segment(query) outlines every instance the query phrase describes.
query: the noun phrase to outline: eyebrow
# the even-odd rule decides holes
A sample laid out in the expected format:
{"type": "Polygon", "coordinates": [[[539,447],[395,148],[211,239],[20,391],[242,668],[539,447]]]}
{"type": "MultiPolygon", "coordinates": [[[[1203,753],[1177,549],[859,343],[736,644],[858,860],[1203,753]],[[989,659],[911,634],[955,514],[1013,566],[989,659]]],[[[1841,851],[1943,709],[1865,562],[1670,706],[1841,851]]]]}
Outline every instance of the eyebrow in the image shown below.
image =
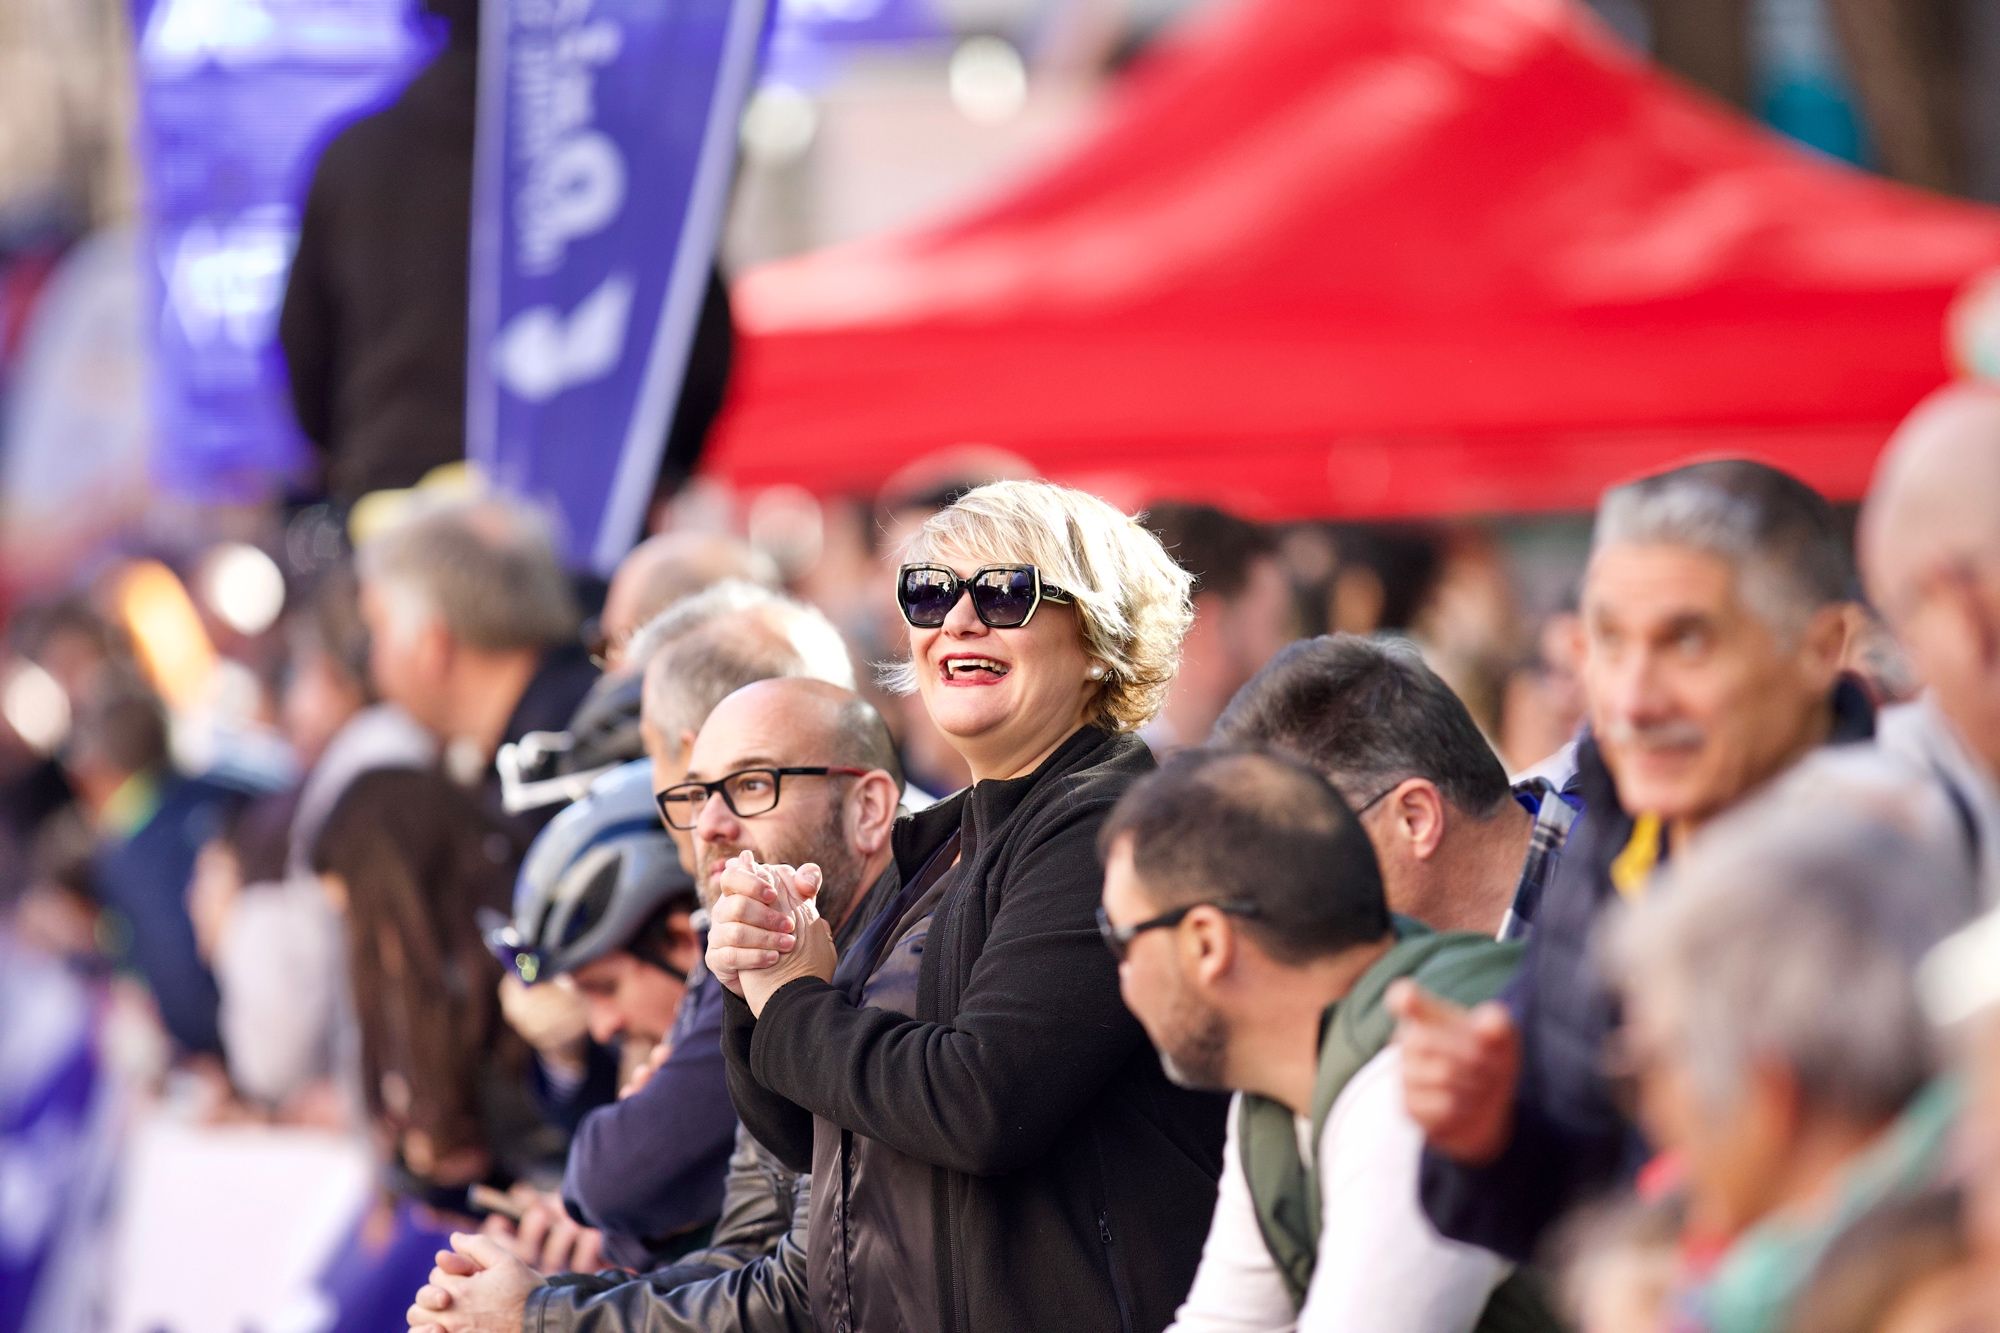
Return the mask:
{"type": "MultiPolygon", "coordinates": [[[[738,758],[724,773],[732,773],[748,768],[776,768],[785,766],[783,761],[762,755],[753,755],[738,758]]],[[[692,781],[702,780],[699,770],[690,768],[687,773],[687,780],[692,781]]]]}

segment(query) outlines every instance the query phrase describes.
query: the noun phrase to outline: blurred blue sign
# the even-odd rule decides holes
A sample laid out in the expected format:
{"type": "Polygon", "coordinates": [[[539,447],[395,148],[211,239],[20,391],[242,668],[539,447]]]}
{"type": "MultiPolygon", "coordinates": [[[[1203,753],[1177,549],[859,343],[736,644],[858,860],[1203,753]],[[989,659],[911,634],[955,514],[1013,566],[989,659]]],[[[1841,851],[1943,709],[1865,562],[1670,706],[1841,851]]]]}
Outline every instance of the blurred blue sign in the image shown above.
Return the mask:
{"type": "Polygon", "coordinates": [[[770,16],[770,0],[487,0],[482,45],[473,241],[467,420],[468,453],[500,486],[556,509],[564,519],[572,562],[608,572],[640,533],[679,392],[733,171],[739,122],[770,16]]]}
{"type": "Polygon", "coordinates": [[[318,149],[337,127],[395,94],[435,45],[412,21],[415,0],[134,0],[141,144],[155,335],[156,477],[171,490],[205,500],[254,499],[297,470],[306,454],[289,406],[275,328],[301,207],[318,149]]]}

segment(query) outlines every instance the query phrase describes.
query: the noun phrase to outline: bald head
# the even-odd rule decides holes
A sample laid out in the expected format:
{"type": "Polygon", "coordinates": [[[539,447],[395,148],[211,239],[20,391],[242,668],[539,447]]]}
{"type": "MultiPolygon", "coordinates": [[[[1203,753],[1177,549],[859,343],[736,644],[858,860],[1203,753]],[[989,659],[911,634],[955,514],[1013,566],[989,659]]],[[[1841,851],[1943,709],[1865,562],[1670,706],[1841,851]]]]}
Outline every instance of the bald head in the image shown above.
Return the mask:
{"type": "Polygon", "coordinates": [[[890,836],[901,796],[902,776],[886,727],[874,709],[849,689],[809,678],[780,678],[748,684],[714,706],[690,749],[687,779],[706,784],[736,783],[747,770],[777,769],[780,776],[729,795],[731,788],[709,787],[698,812],[686,820],[696,881],[712,897],[725,862],[741,850],[751,851],[762,862],[794,865],[815,862],[824,874],[820,911],[838,929],[866,887],[882,873],[891,857],[890,836]],[[823,768],[858,772],[799,772],[823,768]]]}
{"type": "Polygon", "coordinates": [[[1861,541],[1872,589],[1877,577],[1896,577],[1908,566],[1925,564],[1943,555],[2000,555],[2000,388],[1960,383],[1931,394],[1899,427],[1879,462],[1864,513],[1861,541]]]}
{"type": "Polygon", "coordinates": [[[694,594],[730,579],[771,586],[776,581],[772,562],[735,537],[694,533],[670,533],[652,537],[636,546],[619,565],[608,588],[601,623],[608,646],[607,665],[614,670],[621,664],[624,645],[638,628],[670,606],[694,594]]]}
{"type": "Polygon", "coordinates": [[[1881,460],[1862,517],[1860,546],[1869,593],[1962,740],[2000,775],[2000,388],[1964,383],[1934,393],[1900,426],[1881,460]]]}
{"type": "MultiPolygon", "coordinates": [[[[707,747],[704,742],[727,740],[741,747],[749,736],[788,737],[792,748],[809,750],[820,756],[802,762],[884,770],[894,779],[899,794],[904,780],[889,730],[876,710],[853,691],[828,682],[800,676],[761,680],[738,689],[713,708],[696,743],[697,757],[707,747]]],[[[699,768],[698,757],[690,765],[699,768]]]]}

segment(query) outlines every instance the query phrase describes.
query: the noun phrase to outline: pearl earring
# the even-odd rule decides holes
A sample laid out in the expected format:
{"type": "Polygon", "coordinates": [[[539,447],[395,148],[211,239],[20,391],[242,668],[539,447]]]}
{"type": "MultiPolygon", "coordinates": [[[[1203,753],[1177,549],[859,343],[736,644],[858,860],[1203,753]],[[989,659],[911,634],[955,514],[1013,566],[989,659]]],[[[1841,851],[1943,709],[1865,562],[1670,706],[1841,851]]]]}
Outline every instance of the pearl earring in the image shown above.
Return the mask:
{"type": "Polygon", "coordinates": [[[1088,669],[1087,676],[1094,681],[1102,681],[1106,675],[1106,668],[1101,663],[1094,663],[1088,669]]]}

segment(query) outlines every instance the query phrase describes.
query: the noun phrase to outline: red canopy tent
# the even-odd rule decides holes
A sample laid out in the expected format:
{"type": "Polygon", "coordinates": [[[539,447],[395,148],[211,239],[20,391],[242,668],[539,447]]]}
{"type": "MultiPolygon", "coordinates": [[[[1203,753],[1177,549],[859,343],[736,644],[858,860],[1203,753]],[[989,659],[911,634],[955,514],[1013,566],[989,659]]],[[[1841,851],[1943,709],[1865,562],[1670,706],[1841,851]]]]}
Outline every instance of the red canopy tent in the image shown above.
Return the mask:
{"type": "Polygon", "coordinates": [[[1212,497],[1263,517],[1392,517],[1588,508],[1605,483],[1694,453],[1743,452],[1794,470],[1839,499],[1856,497],[1893,422],[1945,377],[1944,312],[1965,279],[2000,260],[2000,213],[1920,194],[1823,160],[1755,128],[1650,69],[1566,0],[1244,0],[1183,34],[1125,82],[1086,141],[1000,200],[948,225],[763,267],[739,284],[740,377],[712,451],[712,471],[744,487],[791,481],[821,492],[866,491],[924,452],[974,441],[1018,451],[1049,474],[1125,495],[1212,497]]]}

